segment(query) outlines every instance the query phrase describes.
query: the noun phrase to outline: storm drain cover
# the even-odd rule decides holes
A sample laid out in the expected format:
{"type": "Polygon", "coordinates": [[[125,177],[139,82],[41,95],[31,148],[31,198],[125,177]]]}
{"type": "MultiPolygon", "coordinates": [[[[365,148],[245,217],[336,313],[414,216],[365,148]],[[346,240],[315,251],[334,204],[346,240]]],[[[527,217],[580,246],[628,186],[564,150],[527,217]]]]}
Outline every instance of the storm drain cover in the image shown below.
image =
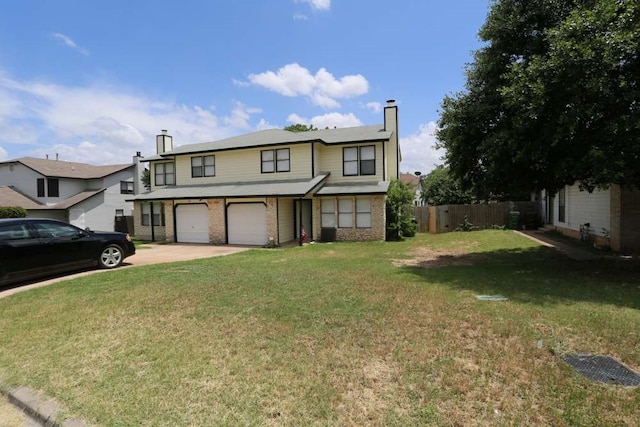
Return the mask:
{"type": "Polygon", "coordinates": [[[570,354],[563,356],[563,359],[577,370],[582,375],[592,380],[612,384],[627,386],[640,386],[640,375],[626,367],[616,360],[608,356],[581,354],[570,354]]]}
{"type": "Polygon", "coordinates": [[[476,295],[476,299],[480,300],[481,301],[506,301],[509,299],[508,298],[502,295],[476,295]]]}

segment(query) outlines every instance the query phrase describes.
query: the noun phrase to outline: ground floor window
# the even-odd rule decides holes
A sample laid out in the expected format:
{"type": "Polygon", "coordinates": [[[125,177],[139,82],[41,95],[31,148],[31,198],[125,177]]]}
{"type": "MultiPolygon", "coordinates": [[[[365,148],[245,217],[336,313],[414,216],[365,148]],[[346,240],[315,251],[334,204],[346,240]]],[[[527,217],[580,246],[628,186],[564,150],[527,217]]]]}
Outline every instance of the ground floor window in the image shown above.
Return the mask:
{"type": "Polygon", "coordinates": [[[151,226],[151,218],[153,218],[153,226],[165,226],[165,220],[164,203],[142,203],[142,209],[141,224],[144,226],[151,226]]]}
{"type": "Polygon", "coordinates": [[[338,199],[338,228],[353,228],[353,208],[352,199],[338,199]]]}
{"type": "Polygon", "coordinates": [[[335,199],[322,199],[321,206],[321,226],[325,228],[336,228],[335,207],[335,199]]]}
{"type": "Polygon", "coordinates": [[[356,228],[372,228],[371,207],[371,198],[356,198],[356,228]]]}

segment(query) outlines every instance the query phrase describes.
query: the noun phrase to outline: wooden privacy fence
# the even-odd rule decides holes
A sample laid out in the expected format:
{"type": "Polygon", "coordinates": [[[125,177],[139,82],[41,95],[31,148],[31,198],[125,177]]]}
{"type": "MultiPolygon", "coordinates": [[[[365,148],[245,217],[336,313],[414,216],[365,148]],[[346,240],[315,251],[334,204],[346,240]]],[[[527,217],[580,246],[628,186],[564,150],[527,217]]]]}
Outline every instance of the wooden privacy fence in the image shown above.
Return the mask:
{"type": "Polygon", "coordinates": [[[509,225],[513,228],[519,228],[523,226],[527,228],[536,228],[540,223],[539,202],[521,201],[523,202],[506,202],[486,204],[452,205],[421,207],[415,207],[414,211],[418,226],[418,232],[440,233],[454,231],[464,222],[466,217],[468,222],[479,228],[491,228],[495,226],[503,227],[509,225]],[[509,214],[512,210],[519,212],[516,223],[509,224],[509,214]]]}

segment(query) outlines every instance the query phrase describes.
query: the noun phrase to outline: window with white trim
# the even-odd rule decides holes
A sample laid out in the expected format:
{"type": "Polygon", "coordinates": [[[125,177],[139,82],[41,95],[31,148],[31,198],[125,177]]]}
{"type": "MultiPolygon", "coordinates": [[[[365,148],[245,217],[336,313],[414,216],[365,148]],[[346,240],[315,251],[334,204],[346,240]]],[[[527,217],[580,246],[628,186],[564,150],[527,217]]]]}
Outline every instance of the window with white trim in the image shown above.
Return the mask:
{"type": "Polygon", "coordinates": [[[335,199],[326,198],[328,199],[322,199],[321,206],[321,227],[330,228],[336,228],[335,207],[335,199]]]}
{"type": "Polygon", "coordinates": [[[265,150],[261,151],[261,173],[288,172],[290,171],[290,152],[289,148],[283,148],[285,149],[265,150]]]}
{"type": "Polygon", "coordinates": [[[175,170],[174,163],[159,163],[155,165],[155,185],[158,186],[171,185],[175,185],[175,170]]]}
{"type": "Polygon", "coordinates": [[[191,173],[193,178],[202,177],[208,177],[215,176],[215,156],[211,155],[209,156],[197,156],[191,158],[191,173]]]}
{"type": "Polygon", "coordinates": [[[338,199],[338,228],[353,228],[353,206],[352,199],[338,199]]]}
{"type": "Polygon", "coordinates": [[[347,147],[343,148],[343,176],[375,175],[375,146],[363,146],[359,147],[347,147]]]}
{"type": "Polygon", "coordinates": [[[372,228],[371,205],[371,198],[356,198],[356,228],[372,228]]]}
{"type": "Polygon", "coordinates": [[[141,220],[141,225],[146,226],[151,226],[151,218],[153,215],[153,226],[165,226],[165,222],[164,203],[142,203],[141,220]]]}

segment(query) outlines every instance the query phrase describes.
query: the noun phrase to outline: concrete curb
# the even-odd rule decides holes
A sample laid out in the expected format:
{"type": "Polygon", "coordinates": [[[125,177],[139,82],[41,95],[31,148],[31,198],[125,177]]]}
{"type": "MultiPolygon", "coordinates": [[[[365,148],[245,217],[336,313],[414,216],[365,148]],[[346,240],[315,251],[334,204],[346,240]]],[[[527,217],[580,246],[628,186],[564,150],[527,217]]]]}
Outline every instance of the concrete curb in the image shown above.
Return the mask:
{"type": "Polygon", "coordinates": [[[24,412],[29,417],[39,424],[46,427],[86,427],[85,421],[77,418],[70,418],[59,421],[59,419],[62,415],[63,407],[54,400],[44,397],[26,387],[20,387],[11,389],[0,383],[0,392],[8,397],[9,402],[24,412]]]}

